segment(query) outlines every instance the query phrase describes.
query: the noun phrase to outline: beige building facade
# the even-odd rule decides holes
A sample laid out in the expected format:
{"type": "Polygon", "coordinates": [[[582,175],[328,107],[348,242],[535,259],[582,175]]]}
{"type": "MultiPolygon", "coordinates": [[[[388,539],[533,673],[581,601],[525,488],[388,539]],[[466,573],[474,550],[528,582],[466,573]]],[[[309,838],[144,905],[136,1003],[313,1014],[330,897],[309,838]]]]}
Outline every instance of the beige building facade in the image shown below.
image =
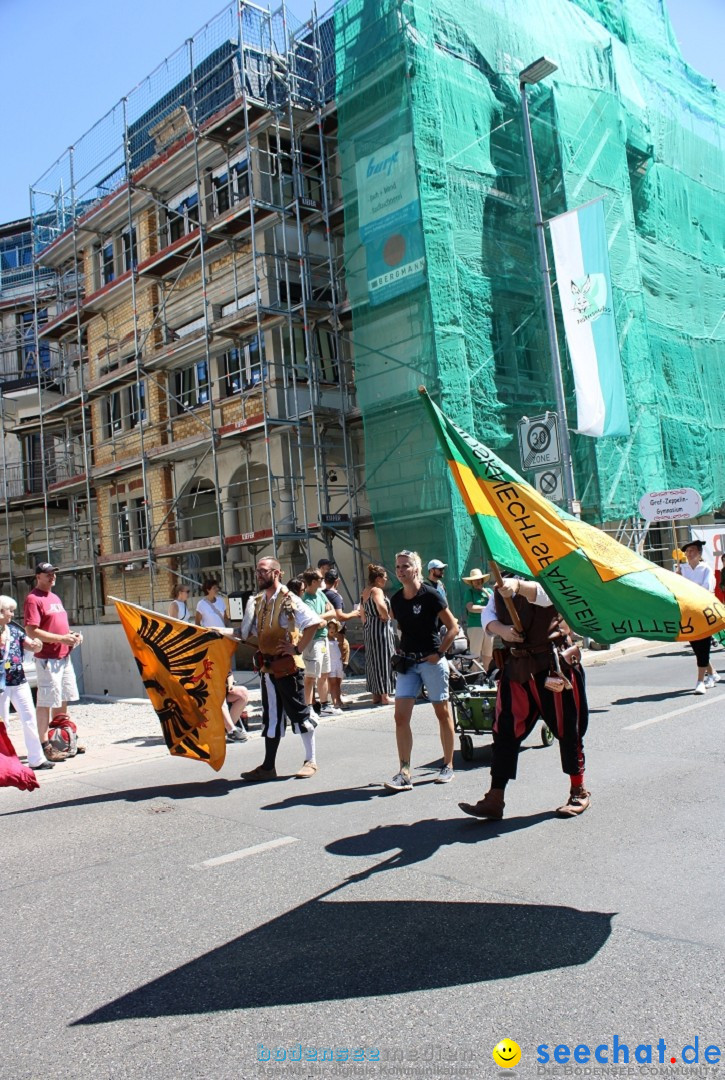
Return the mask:
{"type": "MultiPolygon", "coordinates": [[[[261,554],[276,555],[290,576],[327,554],[339,565],[349,601],[359,598],[364,564],[377,553],[364,495],[361,424],[356,406],[350,321],[342,262],[342,208],[334,105],[325,101],[318,25],[296,39],[261,8],[243,16],[233,4],[201,41],[188,42],[168,66],[179,79],[145,109],[124,100],[116,169],[99,178],[100,160],[89,169],[86,147],[77,146],[34,191],[32,274],[22,298],[45,360],[33,371],[7,356],[3,397],[3,444],[6,457],[5,543],[0,550],[2,588],[22,597],[32,583],[32,566],[41,557],[60,565],[59,587],[74,623],[114,622],[113,596],[165,611],[174,584],[182,579],[197,596],[204,576],[217,576],[226,594],[248,593],[254,586],[254,564],[261,554]],[[59,170],[71,177],[68,187],[57,182],[59,170]]],[[[86,692],[103,692],[92,672],[86,671],[86,692]]]]}

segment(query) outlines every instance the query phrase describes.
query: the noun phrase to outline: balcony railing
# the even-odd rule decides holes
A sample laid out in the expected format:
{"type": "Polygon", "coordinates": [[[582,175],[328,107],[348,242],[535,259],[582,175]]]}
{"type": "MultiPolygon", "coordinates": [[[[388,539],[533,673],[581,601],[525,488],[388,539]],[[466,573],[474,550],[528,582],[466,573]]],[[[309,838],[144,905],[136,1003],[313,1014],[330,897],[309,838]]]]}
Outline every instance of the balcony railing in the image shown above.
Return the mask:
{"type": "Polygon", "coordinates": [[[43,472],[41,459],[35,458],[23,463],[14,463],[6,465],[5,476],[0,483],[0,490],[4,499],[20,498],[28,496],[42,494],[45,488],[65,480],[69,480],[82,474],[85,468],[82,454],[78,451],[67,455],[54,455],[46,461],[45,476],[43,472]]]}

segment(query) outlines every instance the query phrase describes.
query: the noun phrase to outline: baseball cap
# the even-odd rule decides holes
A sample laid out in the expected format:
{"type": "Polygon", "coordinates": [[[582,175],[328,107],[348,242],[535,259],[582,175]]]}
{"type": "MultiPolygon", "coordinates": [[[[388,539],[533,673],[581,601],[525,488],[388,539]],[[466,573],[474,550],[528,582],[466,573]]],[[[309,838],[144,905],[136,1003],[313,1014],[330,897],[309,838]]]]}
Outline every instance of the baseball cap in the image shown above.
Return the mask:
{"type": "Polygon", "coordinates": [[[446,568],[448,564],[446,564],[441,561],[436,559],[431,559],[427,565],[427,570],[438,569],[442,569],[446,568]]]}
{"type": "Polygon", "coordinates": [[[59,568],[47,562],[38,562],[35,567],[35,573],[36,575],[44,573],[56,572],[59,568]]]}

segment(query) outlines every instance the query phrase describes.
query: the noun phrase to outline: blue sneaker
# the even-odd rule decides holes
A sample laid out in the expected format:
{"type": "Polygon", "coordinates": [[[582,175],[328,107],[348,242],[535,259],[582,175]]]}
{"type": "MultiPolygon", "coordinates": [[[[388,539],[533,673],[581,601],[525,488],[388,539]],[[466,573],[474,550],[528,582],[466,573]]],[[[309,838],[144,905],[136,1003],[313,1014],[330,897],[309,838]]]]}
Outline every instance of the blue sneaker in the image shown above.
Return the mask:
{"type": "Polygon", "coordinates": [[[413,786],[410,777],[405,773],[401,771],[393,777],[391,781],[384,782],[384,786],[387,790],[395,792],[411,790],[413,786]]]}

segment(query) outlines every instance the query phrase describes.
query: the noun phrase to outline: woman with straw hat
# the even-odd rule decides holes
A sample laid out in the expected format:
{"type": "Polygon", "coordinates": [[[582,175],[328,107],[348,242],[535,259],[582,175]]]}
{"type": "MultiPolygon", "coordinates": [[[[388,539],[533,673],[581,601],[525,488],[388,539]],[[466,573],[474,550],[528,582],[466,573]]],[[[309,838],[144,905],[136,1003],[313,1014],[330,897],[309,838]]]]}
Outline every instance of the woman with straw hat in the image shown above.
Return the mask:
{"type": "Polygon", "coordinates": [[[492,591],[484,588],[485,582],[489,580],[490,575],[483,573],[481,569],[475,568],[461,580],[469,587],[465,593],[464,600],[467,613],[467,632],[471,654],[479,660],[486,672],[492,661],[493,637],[484,630],[481,625],[481,612],[485,609],[492,591]]]}

